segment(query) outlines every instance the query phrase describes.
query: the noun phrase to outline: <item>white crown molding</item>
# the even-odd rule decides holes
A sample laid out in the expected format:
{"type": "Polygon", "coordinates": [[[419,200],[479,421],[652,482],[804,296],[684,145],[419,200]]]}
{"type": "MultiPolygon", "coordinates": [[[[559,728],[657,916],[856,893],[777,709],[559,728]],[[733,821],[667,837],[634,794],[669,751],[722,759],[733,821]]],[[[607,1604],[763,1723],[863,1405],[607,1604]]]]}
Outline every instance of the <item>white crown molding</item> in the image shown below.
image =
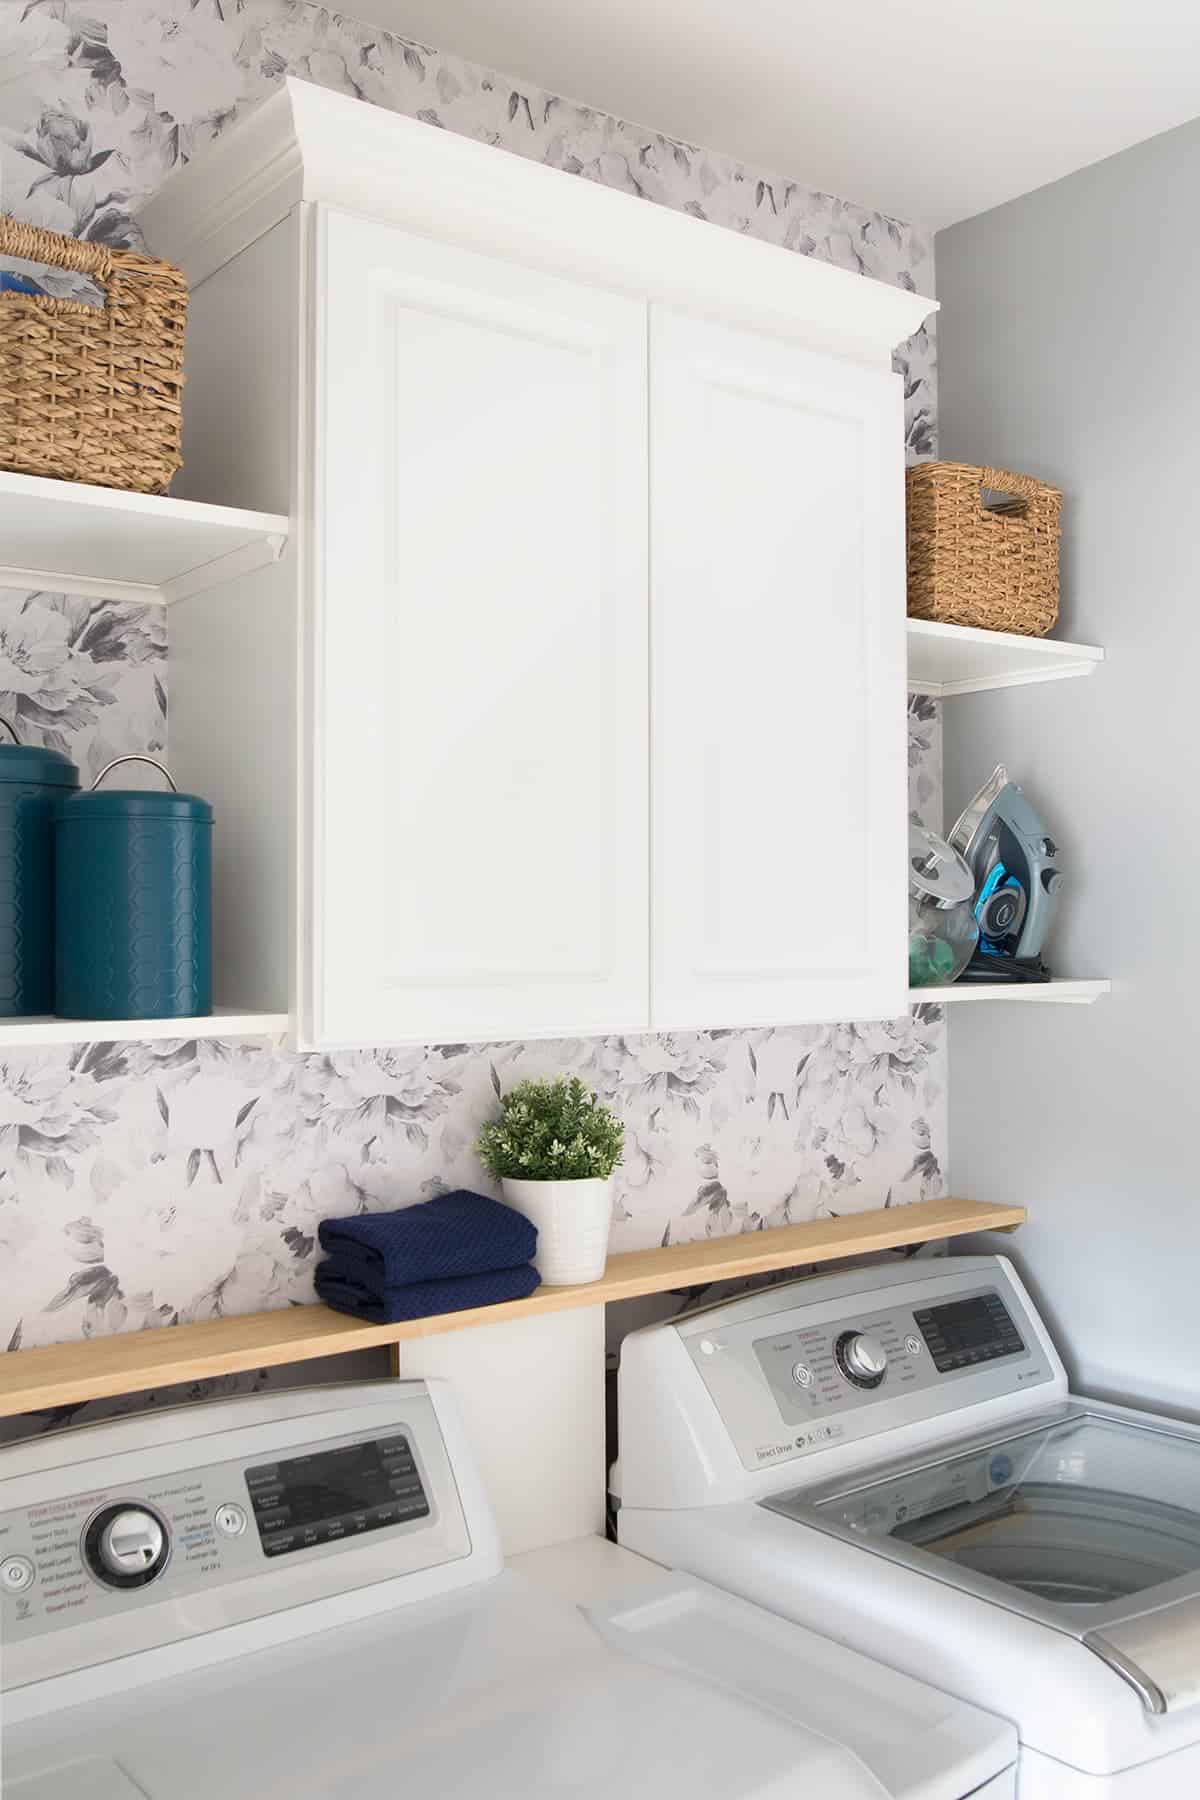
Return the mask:
{"type": "Polygon", "coordinates": [[[302,200],[380,219],[419,236],[443,240],[578,281],[766,330],[878,366],[937,308],[934,301],[387,110],[288,77],[274,95],[189,164],[173,173],[140,212],[150,249],[181,267],[194,287],[274,225],[302,200]]]}
{"type": "Polygon", "coordinates": [[[137,210],[150,250],[182,269],[193,288],[274,226],[304,195],[304,160],[293,114],[290,80],[208,147],[199,157],[175,170],[137,210]]]}

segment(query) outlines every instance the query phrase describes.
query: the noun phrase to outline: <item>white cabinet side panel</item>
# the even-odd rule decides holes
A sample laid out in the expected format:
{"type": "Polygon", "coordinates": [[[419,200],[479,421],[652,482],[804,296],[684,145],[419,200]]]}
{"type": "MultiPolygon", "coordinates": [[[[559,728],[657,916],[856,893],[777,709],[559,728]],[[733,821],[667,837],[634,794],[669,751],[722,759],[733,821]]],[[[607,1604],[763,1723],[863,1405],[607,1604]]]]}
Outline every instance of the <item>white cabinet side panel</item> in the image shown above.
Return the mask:
{"type": "Polygon", "coordinates": [[[342,215],[326,214],[319,247],[318,588],[314,603],[317,841],[314,893],[320,988],[312,1033],[318,1042],[451,1041],[645,1027],[648,1007],[645,307],[342,215]]]}
{"type": "Polygon", "coordinates": [[[653,816],[654,903],[652,1013],[655,1028],[728,1026],[896,1016],[906,1008],[903,445],[899,380],[802,351],[784,343],[652,308],[651,349],[653,816]]]}
{"type": "MultiPolygon", "coordinates": [[[[241,1010],[291,1010],[290,944],[295,888],[299,548],[293,535],[280,560],[177,601],[169,608],[169,761],[178,785],[209,800],[214,808],[214,1001],[241,1010]]],[[[298,210],[201,284],[190,297],[184,414],[186,468],[174,484],[179,493],[208,501],[293,512],[302,264],[300,250],[301,217],[298,210]]]]}
{"type": "Polygon", "coordinates": [[[291,416],[299,277],[299,213],[295,212],[191,291],[187,326],[183,410],[183,466],[170,485],[173,495],[218,504],[289,514],[295,451],[291,416]]]}
{"type": "Polygon", "coordinates": [[[169,764],[177,784],[214,805],[213,1003],[245,1010],[289,1011],[289,923],[294,862],[296,588],[295,551],[289,547],[282,560],[174,605],[169,612],[169,764]]]}

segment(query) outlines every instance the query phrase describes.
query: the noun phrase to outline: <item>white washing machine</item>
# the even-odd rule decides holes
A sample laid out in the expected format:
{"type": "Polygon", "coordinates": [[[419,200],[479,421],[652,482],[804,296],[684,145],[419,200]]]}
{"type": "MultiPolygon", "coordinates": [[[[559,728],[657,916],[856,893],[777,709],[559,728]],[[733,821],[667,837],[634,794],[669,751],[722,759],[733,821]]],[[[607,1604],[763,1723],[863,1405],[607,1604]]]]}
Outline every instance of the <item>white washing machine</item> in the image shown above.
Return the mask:
{"type": "Polygon", "coordinates": [[[260,1396],[78,1429],[0,1451],[0,1589],[3,1599],[1,1780],[4,1800],[531,1800],[814,1800],[961,1800],[976,1793],[1012,1800],[1016,1751],[1013,1727],[702,1583],[665,1573],[596,1537],[534,1553],[503,1567],[493,1522],[449,1394],[439,1382],[386,1382],[260,1396]]]}
{"type": "Polygon", "coordinates": [[[999,1257],[962,1257],[804,1279],[646,1329],[625,1339],[620,1374],[620,1461],[614,1477],[620,1543],[735,1592],[1016,1722],[1021,1739],[1020,1800],[1182,1800],[1200,1796],[1200,1430],[1159,1417],[1072,1396],[1052,1341],[1009,1262],[999,1257]]]}

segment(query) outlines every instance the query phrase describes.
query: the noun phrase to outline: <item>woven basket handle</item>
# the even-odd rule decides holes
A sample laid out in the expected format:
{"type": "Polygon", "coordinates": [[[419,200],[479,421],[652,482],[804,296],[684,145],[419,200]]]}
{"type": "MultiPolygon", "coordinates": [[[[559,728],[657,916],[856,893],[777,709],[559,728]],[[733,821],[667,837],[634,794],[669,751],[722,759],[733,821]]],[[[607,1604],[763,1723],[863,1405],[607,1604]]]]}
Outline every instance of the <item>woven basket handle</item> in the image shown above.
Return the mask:
{"type": "Polygon", "coordinates": [[[0,253],[10,256],[86,274],[106,289],[112,273],[112,254],[108,247],[61,235],[8,217],[0,219],[0,253]]]}
{"type": "Polygon", "coordinates": [[[986,467],[981,470],[980,488],[1015,495],[1026,500],[1036,500],[1046,491],[1045,484],[1032,477],[991,467],[986,467]]]}

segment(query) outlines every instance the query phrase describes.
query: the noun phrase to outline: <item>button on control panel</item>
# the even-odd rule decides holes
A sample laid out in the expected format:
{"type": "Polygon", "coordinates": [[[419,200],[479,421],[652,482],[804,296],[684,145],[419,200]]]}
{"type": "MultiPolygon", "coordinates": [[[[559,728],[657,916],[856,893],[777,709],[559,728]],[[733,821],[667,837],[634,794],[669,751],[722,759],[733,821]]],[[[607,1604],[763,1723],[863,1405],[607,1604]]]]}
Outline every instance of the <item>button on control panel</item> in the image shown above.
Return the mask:
{"type": "Polygon", "coordinates": [[[245,1531],[247,1524],[247,1516],[242,1506],[229,1501],[218,1508],[214,1518],[214,1522],[217,1532],[224,1537],[231,1538],[239,1537],[245,1531]]]}
{"type": "Polygon", "coordinates": [[[9,1556],[0,1565],[0,1587],[4,1592],[12,1594],[21,1594],[34,1585],[36,1578],[36,1571],[34,1565],[28,1558],[21,1556],[9,1556]]]}

